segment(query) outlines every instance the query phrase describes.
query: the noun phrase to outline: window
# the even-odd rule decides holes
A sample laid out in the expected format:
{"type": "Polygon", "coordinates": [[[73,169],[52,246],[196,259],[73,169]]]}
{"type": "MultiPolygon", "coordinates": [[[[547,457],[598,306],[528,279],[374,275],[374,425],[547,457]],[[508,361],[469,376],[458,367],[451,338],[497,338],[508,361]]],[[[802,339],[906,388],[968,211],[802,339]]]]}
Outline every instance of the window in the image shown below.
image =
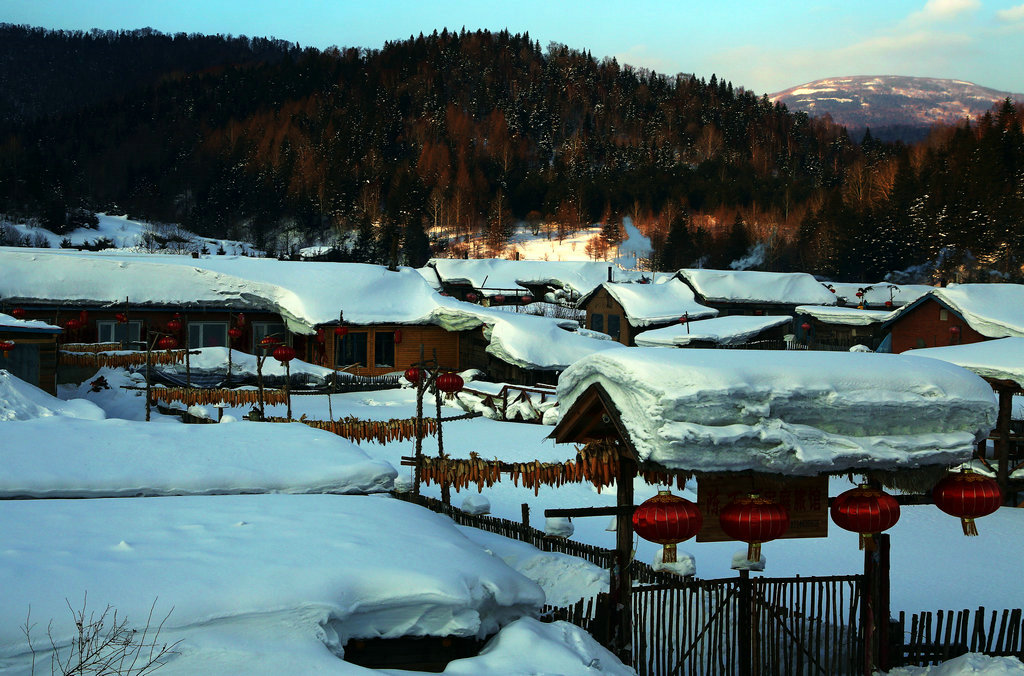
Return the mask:
{"type": "Polygon", "coordinates": [[[939,317],[940,321],[948,321],[948,310],[944,309],[940,309],[939,317]]]}
{"type": "Polygon", "coordinates": [[[348,334],[337,339],[335,354],[335,362],[338,367],[353,366],[366,366],[367,360],[367,332],[349,332],[348,334]]]}
{"type": "Polygon", "coordinates": [[[620,315],[608,315],[608,328],[607,333],[611,336],[613,340],[619,340],[620,336],[620,315]]]}
{"type": "Polygon", "coordinates": [[[600,332],[604,332],[604,315],[595,313],[591,315],[590,329],[600,332]]]}
{"type": "Polygon", "coordinates": [[[226,322],[189,322],[188,327],[188,348],[216,347],[227,347],[227,330],[228,326],[226,322]]]}
{"type": "Polygon", "coordinates": [[[265,337],[272,336],[278,339],[282,343],[287,343],[288,334],[284,323],[264,322],[253,322],[253,344],[252,346],[253,354],[259,354],[264,351],[259,342],[265,337]]]}
{"type": "Polygon", "coordinates": [[[107,320],[101,320],[96,322],[97,328],[97,340],[101,343],[109,343],[114,342],[123,343],[138,343],[141,339],[141,321],[130,321],[126,324],[119,323],[115,321],[107,320]]]}
{"type": "Polygon", "coordinates": [[[374,343],[374,357],[375,367],[394,367],[395,363],[395,349],[394,332],[390,331],[376,331],[374,343]]]}

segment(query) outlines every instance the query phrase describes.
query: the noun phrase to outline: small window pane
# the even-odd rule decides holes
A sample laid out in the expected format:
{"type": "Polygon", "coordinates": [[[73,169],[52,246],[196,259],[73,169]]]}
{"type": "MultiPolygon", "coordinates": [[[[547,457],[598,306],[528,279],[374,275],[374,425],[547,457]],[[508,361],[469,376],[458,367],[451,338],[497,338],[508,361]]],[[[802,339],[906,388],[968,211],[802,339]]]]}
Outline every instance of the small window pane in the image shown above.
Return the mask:
{"type": "Polygon", "coordinates": [[[351,366],[366,366],[367,350],[367,334],[364,332],[355,333],[351,332],[337,340],[336,349],[336,365],[340,367],[351,366]]]}
{"type": "Polygon", "coordinates": [[[591,317],[591,329],[600,332],[604,332],[604,315],[594,313],[591,317]]]}
{"type": "Polygon", "coordinates": [[[227,343],[227,322],[190,322],[188,326],[188,348],[215,347],[226,347],[227,343]]]}
{"type": "Polygon", "coordinates": [[[394,333],[391,331],[377,331],[375,334],[375,345],[374,350],[376,367],[393,367],[395,364],[395,352],[394,333]]]}
{"type": "Polygon", "coordinates": [[[608,329],[607,333],[615,340],[618,340],[620,336],[620,319],[619,315],[608,315],[608,329]]]}

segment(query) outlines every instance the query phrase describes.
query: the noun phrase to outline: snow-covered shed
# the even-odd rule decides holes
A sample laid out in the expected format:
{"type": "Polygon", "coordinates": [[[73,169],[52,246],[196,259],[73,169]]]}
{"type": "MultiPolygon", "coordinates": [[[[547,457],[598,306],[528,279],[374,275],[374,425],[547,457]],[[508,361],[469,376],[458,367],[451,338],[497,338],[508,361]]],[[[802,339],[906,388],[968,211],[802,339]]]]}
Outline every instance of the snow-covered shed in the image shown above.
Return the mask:
{"type": "Polygon", "coordinates": [[[792,316],[754,316],[732,315],[673,324],[665,327],[644,332],[636,337],[636,345],[643,347],[733,347],[759,341],[770,341],[774,344],[781,341],[792,325],[792,316]]]}
{"type": "Polygon", "coordinates": [[[897,353],[912,349],[966,344],[1007,337],[1024,337],[1024,285],[1003,283],[991,284],[964,284],[935,288],[915,301],[895,311],[884,326],[892,335],[892,352],[897,353]]]}
{"type": "Polygon", "coordinates": [[[795,339],[813,349],[817,346],[825,346],[837,348],[849,348],[855,345],[865,345],[873,350],[877,349],[883,338],[882,326],[892,315],[892,311],[882,310],[860,309],[853,307],[802,305],[795,308],[796,318],[794,329],[795,339]],[[803,324],[808,324],[810,328],[804,329],[803,324]]]}
{"type": "Polygon", "coordinates": [[[791,315],[797,305],[837,305],[836,296],[810,274],[700,269],[681,269],[678,274],[696,293],[698,302],[718,310],[721,315],[737,314],[758,315],[791,315]]]}
{"type": "Polygon", "coordinates": [[[0,312],[0,369],[5,371],[51,394],[56,394],[57,335],[61,333],[61,328],[42,321],[21,319],[0,312]]]}
{"type": "Polygon", "coordinates": [[[718,312],[697,302],[692,289],[677,278],[658,284],[604,282],[580,299],[578,307],[586,311],[586,325],[589,329],[608,334],[611,338],[625,345],[635,345],[637,334],[679,322],[683,318],[690,320],[717,316],[718,312]]]}

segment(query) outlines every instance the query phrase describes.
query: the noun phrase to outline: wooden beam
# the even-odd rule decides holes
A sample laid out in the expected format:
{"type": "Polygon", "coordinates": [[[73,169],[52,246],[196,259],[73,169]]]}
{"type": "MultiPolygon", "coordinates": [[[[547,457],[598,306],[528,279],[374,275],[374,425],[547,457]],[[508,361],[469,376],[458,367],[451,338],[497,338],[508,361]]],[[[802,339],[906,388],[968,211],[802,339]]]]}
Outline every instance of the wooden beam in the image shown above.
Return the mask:
{"type": "Polygon", "coordinates": [[[636,508],[635,504],[625,506],[590,507],[578,508],[560,508],[546,509],[544,512],[545,517],[584,517],[607,516],[631,516],[636,508]]]}

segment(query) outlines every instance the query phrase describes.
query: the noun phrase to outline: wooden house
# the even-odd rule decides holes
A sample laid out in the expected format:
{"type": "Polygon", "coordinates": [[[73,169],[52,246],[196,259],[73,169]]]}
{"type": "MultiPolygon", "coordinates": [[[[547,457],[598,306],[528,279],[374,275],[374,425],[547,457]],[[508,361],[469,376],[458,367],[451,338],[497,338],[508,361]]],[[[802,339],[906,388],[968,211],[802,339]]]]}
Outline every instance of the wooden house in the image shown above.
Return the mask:
{"type": "Polygon", "coordinates": [[[699,303],[717,310],[721,316],[738,314],[759,316],[780,315],[793,315],[796,307],[800,305],[812,305],[833,306],[837,304],[836,295],[809,274],[699,269],[681,269],[677,276],[692,288],[699,303]]]}
{"type": "Polygon", "coordinates": [[[636,334],[678,323],[681,319],[694,320],[718,315],[716,311],[697,302],[691,288],[676,278],[659,284],[619,283],[605,282],[580,299],[578,307],[586,312],[586,328],[607,334],[614,340],[626,346],[636,345],[636,334]]]}
{"type": "Polygon", "coordinates": [[[21,319],[0,313],[0,369],[8,371],[16,377],[38,387],[52,395],[56,395],[57,337],[61,331],[60,327],[54,326],[41,321],[21,319]]]}
{"type": "Polygon", "coordinates": [[[884,310],[870,310],[851,307],[819,306],[799,306],[795,309],[796,317],[794,324],[794,339],[800,344],[805,345],[810,349],[848,349],[857,345],[863,345],[875,351],[884,339],[883,325],[892,316],[892,312],[884,310]]]}

